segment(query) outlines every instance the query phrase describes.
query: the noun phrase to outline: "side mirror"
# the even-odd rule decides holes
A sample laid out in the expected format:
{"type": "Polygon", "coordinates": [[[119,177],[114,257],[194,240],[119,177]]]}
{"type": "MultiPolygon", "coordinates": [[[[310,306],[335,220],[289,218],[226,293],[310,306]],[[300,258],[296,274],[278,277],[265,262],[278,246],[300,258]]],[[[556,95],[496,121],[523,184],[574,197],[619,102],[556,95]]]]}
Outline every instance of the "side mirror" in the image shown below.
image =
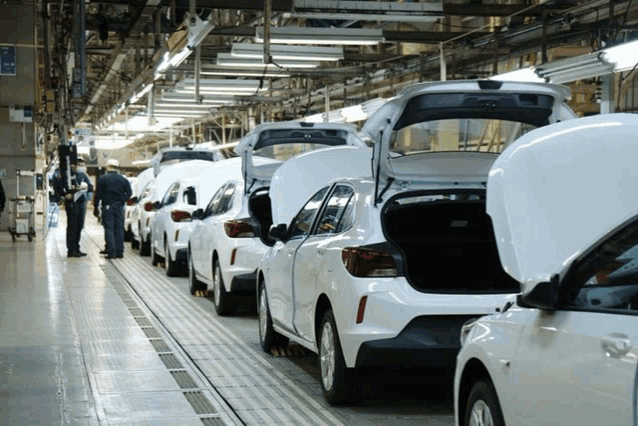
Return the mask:
{"type": "Polygon", "coordinates": [[[204,215],[204,210],[202,209],[197,209],[191,214],[192,218],[198,220],[202,220],[204,215]]]}
{"type": "Polygon", "coordinates": [[[281,224],[277,225],[272,225],[270,229],[268,234],[269,238],[273,239],[273,240],[285,242],[287,238],[286,239],[287,235],[288,232],[286,224],[281,224]]]}
{"type": "Polygon", "coordinates": [[[159,210],[161,207],[161,202],[159,201],[155,201],[153,204],[153,210],[159,210]]]}
{"type": "Polygon", "coordinates": [[[517,304],[522,307],[529,308],[535,308],[545,310],[553,311],[559,303],[558,297],[559,293],[559,285],[560,283],[558,274],[554,274],[551,278],[549,282],[539,282],[529,293],[523,294],[517,296],[517,304]]]}
{"type": "Polygon", "coordinates": [[[134,204],[138,202],[139,200],[137,196],[135,196],[131,198],[132,203],[134,204]]]}

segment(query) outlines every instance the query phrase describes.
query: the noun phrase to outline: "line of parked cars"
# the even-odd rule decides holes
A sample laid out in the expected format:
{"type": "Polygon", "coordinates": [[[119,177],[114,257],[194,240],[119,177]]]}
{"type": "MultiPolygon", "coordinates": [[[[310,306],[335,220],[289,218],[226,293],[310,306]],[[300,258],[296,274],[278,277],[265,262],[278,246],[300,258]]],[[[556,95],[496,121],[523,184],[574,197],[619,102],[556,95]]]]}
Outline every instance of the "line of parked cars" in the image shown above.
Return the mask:
{"type": "Polygon", "coordinates": [[[243,138],[235,149],[239,157],[213,162],[191,161],[164,169],[153,180],[138,176],[139,194],[132,199],[139,212],[130,219],[133,242],[157,264],[163,259],[169,276],[177,273],[180,263],[187,267],[191,294],[211,290],[218,315],[232,315],[242,294],[256,294],[260,342],[265,351],[291,340],[318,354],[323,394],[332,405],[354,400],[361,368],[400,365],[455,368],[454,399],[457,425],[576,424],[636,424],[638,350],[633,347],[638,289],[632,279],[638,276],[637,198],[631,193],[638,177],[632,164],[637,148],[638,116],[617,114],[577,119],[566,103],[570,90],[557,85],[490,81],[454,81],[410,86],[379,109],[358,133],[348,125],[292,122],[263,124],[243,138]]]}

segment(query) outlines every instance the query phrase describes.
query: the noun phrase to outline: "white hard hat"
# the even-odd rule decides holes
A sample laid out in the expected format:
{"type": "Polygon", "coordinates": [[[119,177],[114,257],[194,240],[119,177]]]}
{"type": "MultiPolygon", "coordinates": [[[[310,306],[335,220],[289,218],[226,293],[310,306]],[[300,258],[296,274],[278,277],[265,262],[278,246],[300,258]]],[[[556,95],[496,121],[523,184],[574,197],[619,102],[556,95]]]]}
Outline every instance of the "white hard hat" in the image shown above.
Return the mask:
{"type": "Polygon", "coordinates": [[[107,162],[107,167],[110,167],[119,168],[119,161],[115,159],[109,159],[107,162]]]}

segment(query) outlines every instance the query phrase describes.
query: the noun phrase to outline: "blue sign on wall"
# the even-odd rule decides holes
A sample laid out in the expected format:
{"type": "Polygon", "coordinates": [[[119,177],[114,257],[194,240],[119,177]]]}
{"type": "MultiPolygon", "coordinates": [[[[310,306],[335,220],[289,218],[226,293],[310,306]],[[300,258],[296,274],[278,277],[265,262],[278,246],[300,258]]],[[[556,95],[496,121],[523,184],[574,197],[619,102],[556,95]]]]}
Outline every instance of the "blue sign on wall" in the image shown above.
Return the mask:
{"type": "Polygon", "coordinates": [[[9,75],[16,76],[16,46],[0,46],[0,75],[9,75]]]}

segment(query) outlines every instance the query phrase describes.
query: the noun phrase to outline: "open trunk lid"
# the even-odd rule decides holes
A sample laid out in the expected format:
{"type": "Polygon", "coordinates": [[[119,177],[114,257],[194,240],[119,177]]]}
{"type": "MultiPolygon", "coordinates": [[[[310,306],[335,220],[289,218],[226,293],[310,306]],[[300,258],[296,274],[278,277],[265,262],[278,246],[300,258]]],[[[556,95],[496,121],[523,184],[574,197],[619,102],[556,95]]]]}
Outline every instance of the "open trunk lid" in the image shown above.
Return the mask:
{"type": "Polygon", "coordinates": [[[258,126],[240,141],[235,150],[242,158],[242,173],[245,183],[245,193],[249,193],[255,189],[269,186],[271,180],[274,173],[283,162],[299,154],[323,148],[348,145],[357,146],[366,146],[357,136],[354,127],[344,124],[322,123],[284,122],[282,123],[266,123],[258,126]],[[272,158],[276,162],[258,165],[253,159],[258,156],[272,158]]]}
{"type": "MultiPolygon", "coordinates": [[[[523,134],[538,127],[576,117],[565,103],[569,96],[569,89],[561,86],[547,84],[492,81],[452,81],[436,83],[427,83],[410,87],[378,109],[363,127],[363,133],[369,136],[374,143],[373,175],[383,185],[396,180],[422,182],[432,180],[434,168],[429,167],[419,167],[423,159],[435,152],[463,151],[467,153],[499,152],[523,134]]],[[[467,162],[469,157],[458,157],[462,162],[467,162]]],[[[474,158],[487,159],[480,154],[474,158]]],[[[465,177],[469,173],[460,173],[465,177]]],[[[453,169],[460,170],[453,164],[453,169]]]]}

